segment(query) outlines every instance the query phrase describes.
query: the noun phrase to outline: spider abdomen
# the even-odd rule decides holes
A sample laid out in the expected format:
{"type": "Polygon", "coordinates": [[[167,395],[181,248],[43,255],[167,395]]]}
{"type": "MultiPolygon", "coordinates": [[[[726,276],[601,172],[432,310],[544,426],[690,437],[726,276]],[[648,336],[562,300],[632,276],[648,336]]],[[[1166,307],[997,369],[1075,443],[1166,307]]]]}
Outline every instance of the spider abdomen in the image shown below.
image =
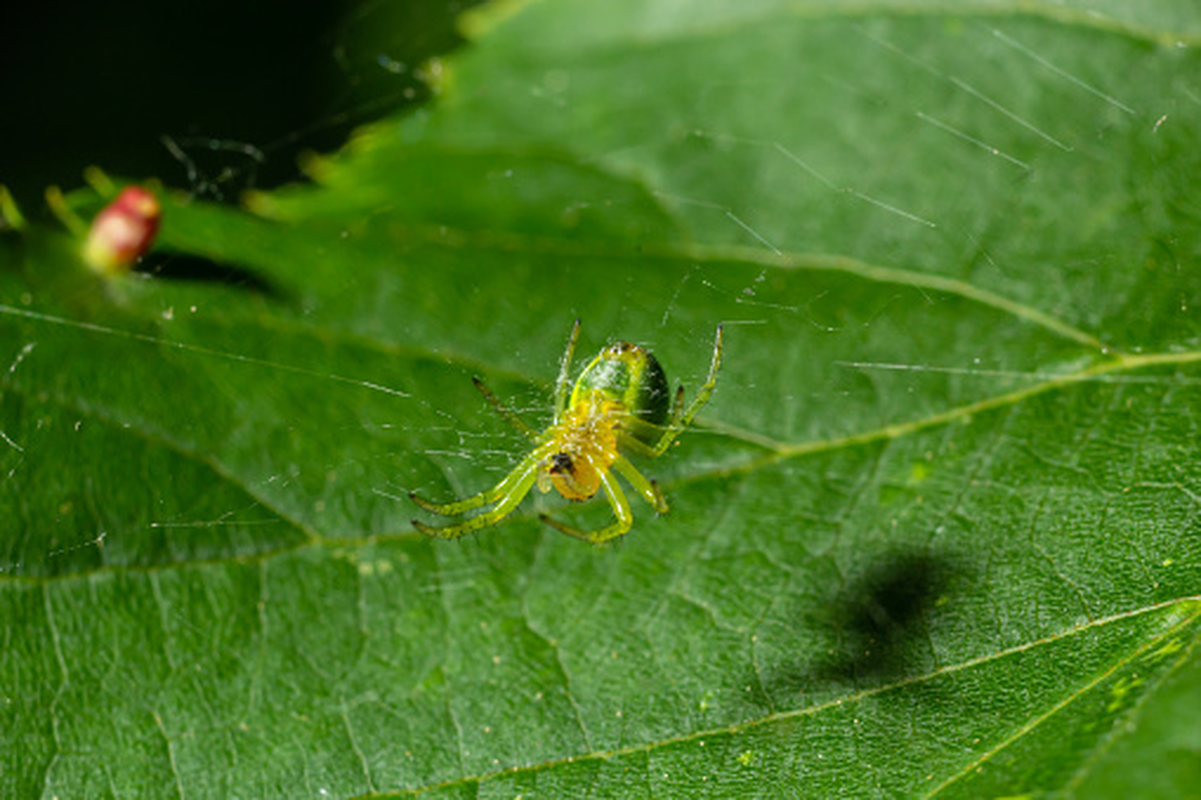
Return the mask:
{"type": "Polygon", "coordinates": [[[620,406],[619,413],[631,415],[636,419],[648,425],[629,425],[627,433],[649,445],[662,435],[657,428],[665,423],[669,414],[671,395],[665,373],[658,361],[646,348],[626,342],[617,342],[603,349],[581,374],[573,389],[569,406],[574,408],[591,393],[597,393],[620,406]]]}

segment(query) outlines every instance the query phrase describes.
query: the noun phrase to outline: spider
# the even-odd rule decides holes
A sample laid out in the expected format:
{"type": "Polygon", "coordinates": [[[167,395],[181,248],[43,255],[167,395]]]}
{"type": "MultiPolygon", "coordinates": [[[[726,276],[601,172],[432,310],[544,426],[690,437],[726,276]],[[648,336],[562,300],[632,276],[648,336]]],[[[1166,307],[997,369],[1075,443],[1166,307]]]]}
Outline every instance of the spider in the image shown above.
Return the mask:
{"type": "Polygon", "coordinates": [[[670,388],[661,365],[646,348],[620,341],[602,349],[571,386],[569,372],[581,325],[577,319],[568,339],[556,383],[554,420],[539,434],[506,407],[477,377],[472,381],[492,407],[535,446],[495,487],[465,499],[445,504],[431,503],[410,492],[409,497],[424,510],[448,517],[490,505],[491,509],[456,524],[436,528],[413,519],[415,529],[432,536],[451,539],[502,521],[536,485],[543,494],[553,488],[570,501],[586,501],[603,489],[617,521],[597,530],[583,531],[539,514],[541,520],[562,533],[594,543],[604,543],[627,533],[634,519],[626,496],[613,474],[614,470],[660,514],[668,512],[668,505],[656,482],[643,476],[625,456],[624,451],[652,458],[662,455],[691,422],[713,393],[722,352],[722,326],[717,327],[708,379],[685,410],[683,385],[679,386],[669,413],[670,388]]]}

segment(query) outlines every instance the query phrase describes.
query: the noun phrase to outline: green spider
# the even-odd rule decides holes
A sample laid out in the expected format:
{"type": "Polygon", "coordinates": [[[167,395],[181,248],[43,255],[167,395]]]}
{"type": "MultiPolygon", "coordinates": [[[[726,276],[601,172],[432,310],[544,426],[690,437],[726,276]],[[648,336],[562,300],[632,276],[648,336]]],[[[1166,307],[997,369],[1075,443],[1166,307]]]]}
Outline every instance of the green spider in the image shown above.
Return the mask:
{"type": "Polygon", "coordinates": [[[598,544],[626,534],[634,521],[627,498],[611,471],[616,471],[660,514],[668,512],[668,505],[656,482],[645,478],[623,454],[623,450],[652,458],[662,455],[686,428],[713,393],[722,352],[722,326],[717,327],[709,376],[690,405],[684,409],[684,387],[680,385],[669,413],[670,388],[661,365],[647,349],[622,341],[603,348],[571,386],[570,367],[581,324],[578,319],[572,329],[556,381],[554,421],[539,434],[503,405],[478,377],[472,381],[501,416],[533,443],[534,447],[496,487],[467,498],[446,504],[433,504],[410,492],[409,497],[424,510],[448,517],[489,505],[491,509],[459,523],[437,528],[412,520],[415,529],[432,536],[451,539],[499,522],[513,510],[535,485],[544,493],[553,488],[570,501],[586,501],[603,489],[616,517],[616,522],[595,531],[579,530],[540,514],[540,519],[563,533],[598,544]]]}

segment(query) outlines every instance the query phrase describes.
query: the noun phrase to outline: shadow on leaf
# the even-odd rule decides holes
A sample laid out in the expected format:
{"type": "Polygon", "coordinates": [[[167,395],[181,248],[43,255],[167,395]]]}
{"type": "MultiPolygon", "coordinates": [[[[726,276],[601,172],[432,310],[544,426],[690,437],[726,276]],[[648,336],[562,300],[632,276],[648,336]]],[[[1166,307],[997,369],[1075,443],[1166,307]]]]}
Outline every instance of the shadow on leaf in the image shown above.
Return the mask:
{"type": "Polygon", "coordinates": [[[822,686],[850,684],[858,689],[898,682],[914,674],[929,673],[933,660],[929,651],[930,636],[939,623],[937,609],[954,599],[956,585],[966,576],[966,569],[952,556],[902,551],[885,555],[864,569],[815,613],[808,613],[803,627],[825,629],[826,639],[839,644],[827,650],[827,655],[811,663],[799,663],[781,668],[773,677],[769,691],[775,695],[800,691],[807,694],[822,686]]]}
{"type": "Polygon", "coordinates": [[[280,287],[248,269],[235,264],[217,262],[212,260],[173,253],[169,255],[153,256],[145,259],[136,266],[136,272],[162,279],[220,284],[237,288],[275,300],[288,300],[287,293],[280,287]]]}

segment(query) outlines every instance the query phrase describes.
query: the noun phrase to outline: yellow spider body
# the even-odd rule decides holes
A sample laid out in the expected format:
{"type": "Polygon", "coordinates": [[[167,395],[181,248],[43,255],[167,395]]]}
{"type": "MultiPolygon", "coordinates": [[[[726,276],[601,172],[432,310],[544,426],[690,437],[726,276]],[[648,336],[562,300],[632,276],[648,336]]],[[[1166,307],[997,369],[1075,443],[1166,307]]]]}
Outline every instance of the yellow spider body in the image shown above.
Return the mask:
{"type": "Polygon", "coordinates": [[[561,532],[599,544],[625,534],[634,522],[626,496],[613,475],[615,470],[659,513],[667,513],[668,506],[656,483],[645,478],[623,454],[623,450],[649,457],[661,456],[689,424],[714,391],[722,346],[722,328],[718,326],[708,379],[686,410],[683,405],[684,389],[680,386],[672,404],[666,376],[655,357],[646,349],[623,341],[604,348],[581,373],[568,395],[570,364],[580,329],[577,319],[564,354],[556,387],[555,419],[546,430],[538,434],[508,409],[476,378],[475,384],[498,412],[534,444],[532,451],[494,488],[448,505],[431,503],[409,493],[414,502],[431,513],[448,516],[491,505],[490,509],[462,522],[437,528],[413,520],[414,528],[433,536],[451,539],[496,523],[508,515],[535,485],[544,493],[554,489],[570,501],[585,501],[603,490],[617,518],[613,524],[595,531],[579,531],[542,515],[541,519],[561,532]]]}
{"type": "Polygon", "coordinates": [[[599,472],[611,468],[618,453],[617,427],[619,418],[626,411],[620,402],[594,397],[569,408],[562,423],[552,425],[546,432],[551,452],[550,458],[541,462],[536,481],[539,490],[544,493],[553,488],[568,500],[579,501],[590,499],[600,488],[599,472]]]}

